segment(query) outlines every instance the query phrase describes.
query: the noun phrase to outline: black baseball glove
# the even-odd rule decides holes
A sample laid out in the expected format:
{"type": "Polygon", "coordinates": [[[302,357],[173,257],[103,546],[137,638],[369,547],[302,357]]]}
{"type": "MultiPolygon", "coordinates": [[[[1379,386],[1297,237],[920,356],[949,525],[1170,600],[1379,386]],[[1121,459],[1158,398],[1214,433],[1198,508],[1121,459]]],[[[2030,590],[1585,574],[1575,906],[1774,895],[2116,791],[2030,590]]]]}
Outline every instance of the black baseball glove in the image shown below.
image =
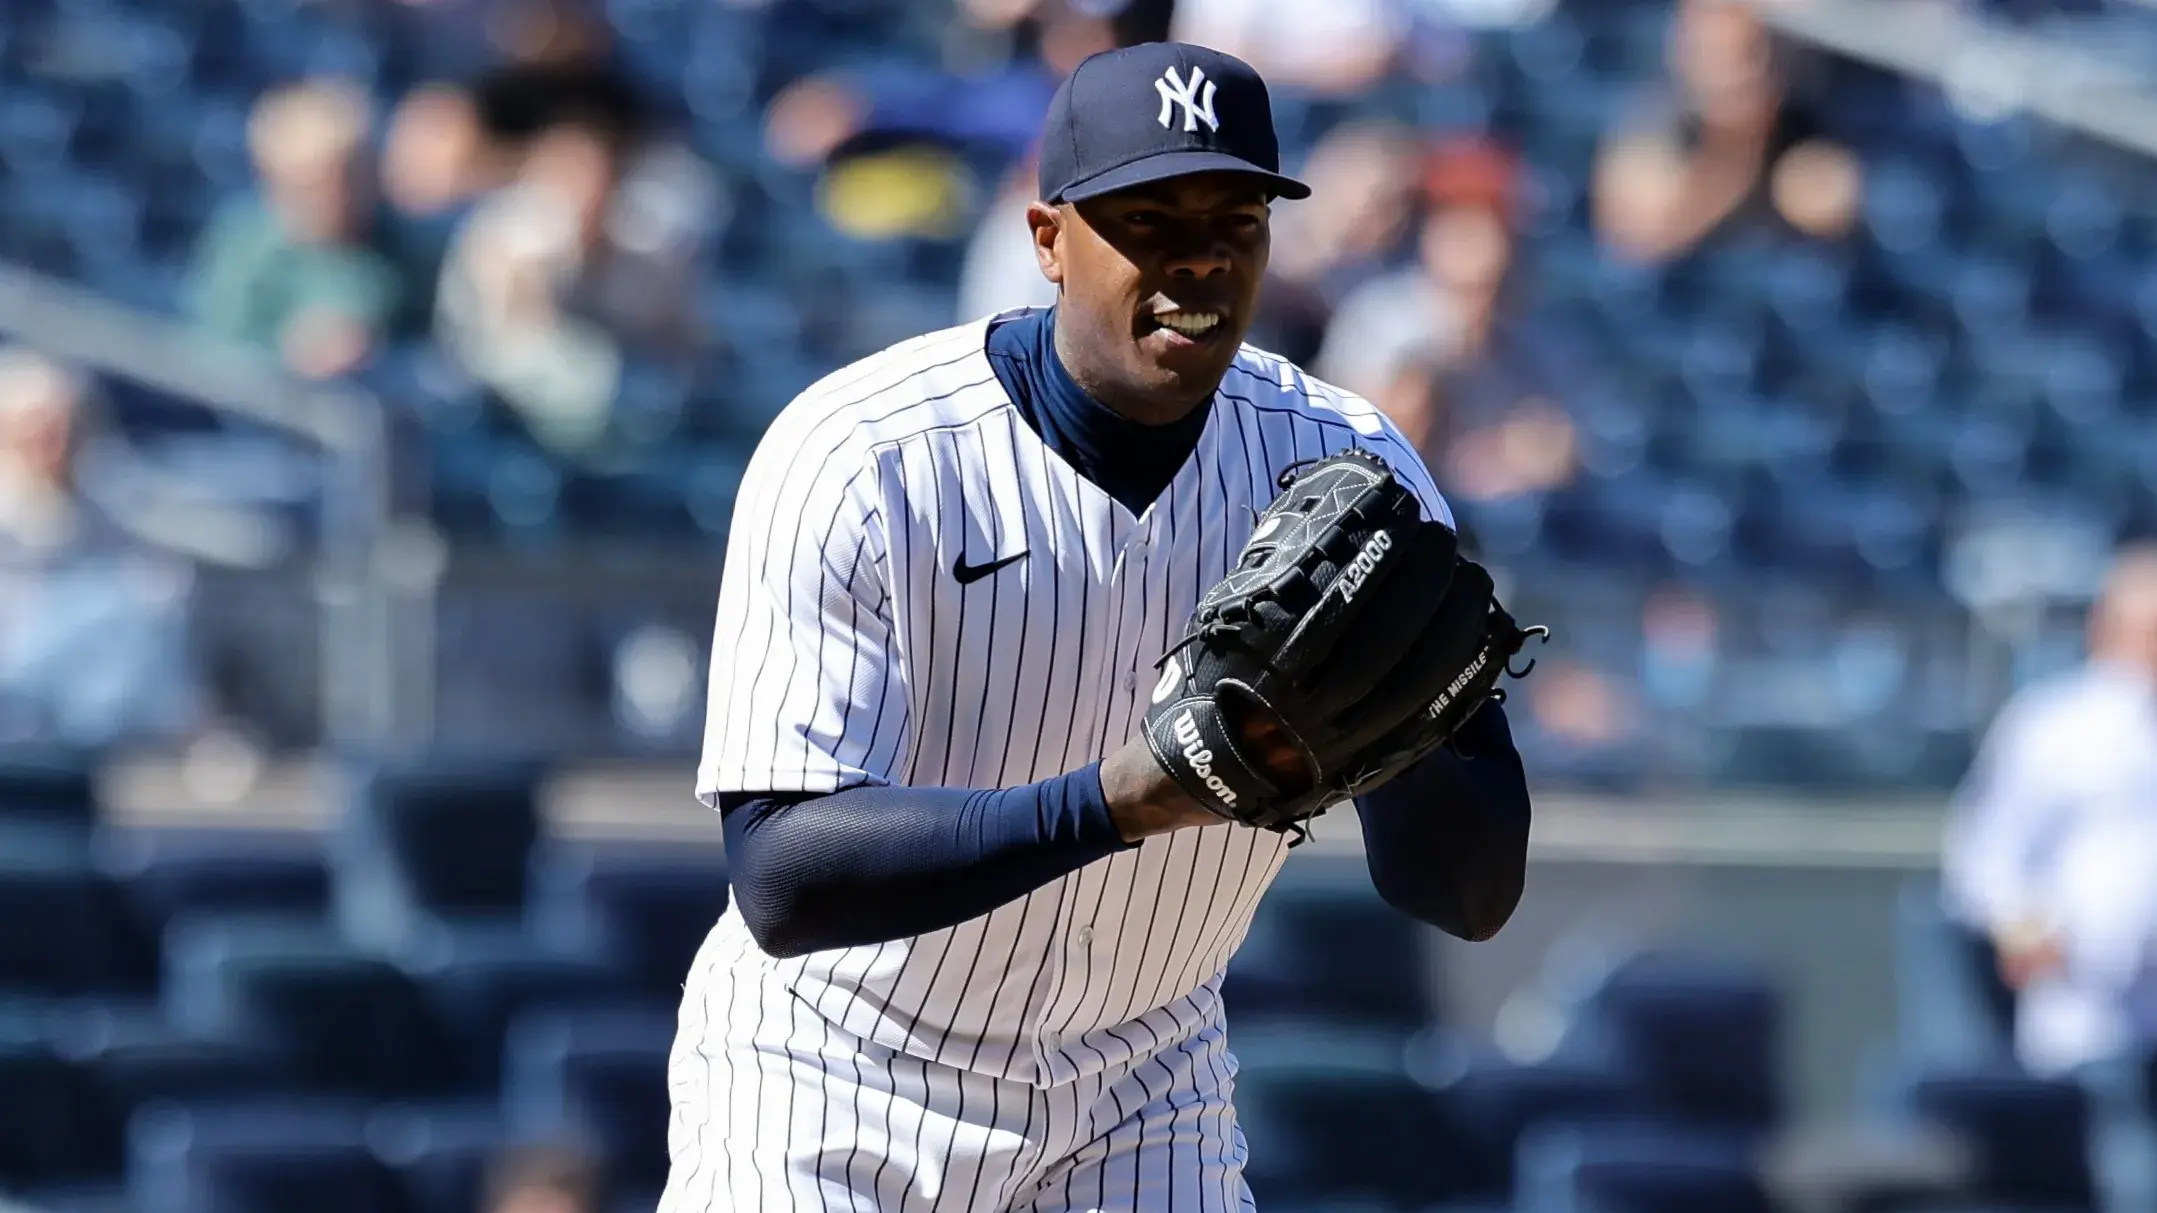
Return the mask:
{"type": "Polygon", "coordinates": [[[1261,515],[1234,568],[1201,599],[1184,638],[1163,657],[1144,726],[1153,757],[1200,803],[1234,822],[1304,835],[1304,822],[1333,804],[1376,788],[1447,741],[1484,702],[1505,696],[1499,683],[1515,653],[1544,627],[1520,628],[1498,602],[1488,571],[1460,555],[1454,530],[1421,517],[1416,498],[1378,457],[1358,449],[1295,466],[1281,476],[1282,493],[1261,515]]]}

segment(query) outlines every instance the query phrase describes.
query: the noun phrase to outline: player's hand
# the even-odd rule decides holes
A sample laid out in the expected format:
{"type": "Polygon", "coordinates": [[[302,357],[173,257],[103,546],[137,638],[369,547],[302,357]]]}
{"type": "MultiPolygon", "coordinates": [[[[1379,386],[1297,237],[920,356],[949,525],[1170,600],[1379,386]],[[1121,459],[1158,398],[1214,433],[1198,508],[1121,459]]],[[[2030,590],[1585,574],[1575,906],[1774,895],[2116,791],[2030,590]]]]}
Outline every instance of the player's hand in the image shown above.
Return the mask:
{"type": "Polygon", "coordinates": [[[2017,924],[1994,933],[1998,972],[2002,980],[2010,989],[2021,990],[2060,971],[2064,965],[2064,950],[2057,935],[2037,924],[2017,924]]]}
{"type": "Polygon", "coordinates": [[[1225,819],[1206,809],[1163,770],[1143,738],[1137,738],[1103,760],[1101,767],[1102,786],[1113,818],[1126,842],[1135,842],[1149,836],[1188,827],[1225,824],[1225,819]]]}

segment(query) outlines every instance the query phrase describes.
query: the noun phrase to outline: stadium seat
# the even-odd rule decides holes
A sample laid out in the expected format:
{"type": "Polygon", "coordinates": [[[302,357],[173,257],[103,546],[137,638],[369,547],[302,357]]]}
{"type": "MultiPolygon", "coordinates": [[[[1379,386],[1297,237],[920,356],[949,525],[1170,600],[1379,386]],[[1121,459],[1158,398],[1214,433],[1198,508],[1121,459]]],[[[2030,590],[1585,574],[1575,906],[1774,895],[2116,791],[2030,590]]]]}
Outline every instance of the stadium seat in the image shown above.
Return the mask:
{"type": "Polygon", "coordinates": [[[1517,1213],[1769,1213],[1772,1206],[1748,1151],[1727,1137],[1645,1127],[1602,1128],[1565,1126],[1538,1129],[1522,1142],[1519,1163],[1521,1194],[1514,1207],[1517,1213]]]}
{"type": "Polygon", "coordinates": [[[1754,1132],[1776,1127],[1784,1112],[1778,1059],[1783,1010],[1778,992],[1767,978],[1749,967],[1708,957],[1648,951],[1623,960],[1576,1006],[1564,1050],[1572,1058],[1615,1067],[1644,1086],[1657,1116],[1698,1128],[1754,1132]]]}
{"type": "Polygon", "coordinates": [[[130,1200],[125,1184],[83,1182],[63,1184],[29,1190],[22,1200],[23,1204],[42,1213],[139,1213],[130,1200]]]}
{"type": "Polygon", "coordinates": [[[442,762],[354,772],[335,840],[336,902],[340,924],[348,934],[371,946],[395,946],[429,920],[483,918],[507,921],[522,914],[531,853],[540,833],[537,793],[539,768],[521,762],[442,762]]]}
{"type": "Polygon", "coordinates": [[[2088,1092],[2070,1080],[2033,1077],[2008,1067],[1923,1067],[1901,1079],[1893,1096],[1895,1109],[1910,1120],[1954,1133],[1972,1149],[1979,1173],[1978,1190],[1968,1195],[1985,1202],[2065,1213],[2080,1213],[2098,1208],[2091,1158],[2091,1110],[2088,1092]]]}
{"type": "Polygon", "coordinates": [[[1462,1187],[1486,1198],[1510,1199],[1515,1190],[1517,1153],[1522,1140],[1535,1131],[1553,1125],[1584,1126],[1631,1123],[1648,1120],[1652,1110],[1647,1090],[1616,1070],[1556,1060],[1526,1065],[1485,1058],[1467,1064],[1434,1085],[1443,1125],[1444,1150],[1455,1157],[1462,1187]]]}
{"type": "Polygon", "coordinates": [[[1253,1018],[1232,1010],[1229,1048],[1238,1060],[1235,1094],[1238,1119],[1251,1150],[1245,1175],[1261,1208],[1294,1207],[1300,1203],[1343,1198],[1388,1200],[1406,1206],[1473,1194],[1448,1150],[1438,1098],[1407,1075],[1404,1063],[1405,1037],[1382,1030],[1353,1030],[1320,1021],[1253,1018]]]}
{"type": "Polygon", "coordinates": [[[92,855],[99,870],[115,885],[135,936],[152,944],[145,962],[155,965],[154,944],[174,919],[197,914],[274,912],[319,920],[327,913],[331,878],[317,837],[295,832],[105,828],[94,837],[92,855]]]}
{"type": "MultiPolygon", "coordinates": [[[[1259,904],[1249,934],[1229,965],[1222,996],[1230,1016],[1285,1016],[1412,1030],[1429,1020],[1434,1003],[1431,977],[1432,955],[1425,942],[1436,932],[1393,909],[1377,897],[1360,865],[1303,865],[1287,868],[1259,904]]],[[[1332,829],[1354,828],[1352,823],[1334,823],[1332,829]]]]}
{"type": "Polygon", "coordinates": [[[92,771],[85,757],[63,751],[0,750],[0,821],[57,823],[87,828],[96,820],[98,804],[92,771]]]}
{"type": "Polygon", "coordinates": [[[496,1153],[512,1141],[494,1100],[482,1102],[398,1104],[377,1108],[367,1125],[367,1138],[373,1152],[394,1174],[402,1201],[401,1213],[468,1213],[482,1208],[486,1170],[496,1153]]]}
{"type": "Polygon", "coordinates": [[[96,1170],[98,1160],[95,1150],[97,1107],[81,1077],[42,1040],[0,1040],[0,1192],[75,1178],[96,1170]]]}
{"type": "Polygon", "coordinates": [[[57,834],[42,826],[0,828],[0,992],[57,996],[90,994],[123,986],[138,950],[124,932],[114,885],[92,866],[85,841],[66,829],[57,834]]]}
{"type": "Polygon", "coordinates": [[[313,1087],[333,1092],[390,1097],[452,1089],[458,1074],[415,982],[387,960],[362,952],[324,927],[271,920],[210,919],[178,921],[167,934],[163,1002],[171,1022],[183,1032],[264,1042],[288,1053],[296,1077],[313,1087]]]}
{"type": "Polygon", "coordinates": [[[175,1213],[392,1213],[401,1209],[395,1175],[370,1149],[366,1134],[367,1116],[363,1106],[313,1101],[278,1100],[200,1108],[163,1105],[145,1110],[131,1126],[128,1177],[130,1195],[138,1209],[175,1213]]]}
{"type": "Polygon", "coordinates": [[[677,996],[695,954],[727,905],[727,872],[720,854],[679,847],[663,849],[549,842],[535,853],[530,923],[537,936],[560,948],[608,957],[633,974],[641,989],[656,997],[677,996]]]}
{"type": "Polygon", "coordinates": [[[431,927],[393,957],[419,988],[433,1022],[440,1025],[458,1081],[470,1090],[492,1090],[498,1084],[508,1026],[526,1011],[572,1009],[619,1002],[625,994],[623,973],[604,953],[576,953],[552,947],[510,926],[479,925],[463,927],[431,927]]]}
{"type": "Polygon", "coordinates": [[[127,1125],[140,1109],[163,1102],[198,1103],[253,1099],[285,1089],[298,1082],[288,1053],[269,1043],[178,1033],[149,1017],[105,1018],[103,1028],[90,1026],[80,1015],[72,1017],[74,1030],[62,1035],[58,1051],[80,1080],[91,1102],[92,1119],[82,1128],[82,1149],[95,1174],[118,1174],[125,1163],[127,1125]]]}
{"type": "Polygon", "coordinates": [[[667,1164],[667,1057],[676,1027],[676,1010],[670,1003],[644,1008],[569,1013],[537,1012],[521,1017],[511,1028],[507,1043],[502,1093],[504,1117],[513,1132],[525,1137],[575,1141],[600,1153],[614,1182],[632,1189],[664,1184],[667,1164]]]}

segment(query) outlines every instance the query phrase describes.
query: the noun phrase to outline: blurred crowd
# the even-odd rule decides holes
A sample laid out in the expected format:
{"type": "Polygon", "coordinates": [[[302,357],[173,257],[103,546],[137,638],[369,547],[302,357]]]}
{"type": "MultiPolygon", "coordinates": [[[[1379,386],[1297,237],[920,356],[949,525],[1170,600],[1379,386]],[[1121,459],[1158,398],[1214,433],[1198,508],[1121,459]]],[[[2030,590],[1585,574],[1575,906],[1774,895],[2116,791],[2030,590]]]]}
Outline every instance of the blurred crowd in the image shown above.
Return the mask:
{"type": "MultiPolygon", "coordinates": [[[[1271,271],[1254,340],[1375,401],[1410,435],[1509,592],[1559,623],[1566,639],[1525,692],[1523,744],[1552,777],[1635,789],[1739,780],[1943,787],[1959,774],[1993,689],[1971,672],[1969,596],[2051,566],[2015,557],[1972,576],[1950,549],[1986,504],[2034,493],[2104,540],[2157,516],[2157,450],[2125,433],[2142,347],[2112,343],[2081,311],[2141,307],[2101,270],[2106,247],[2140,248],[2078,176],[2035,202],[2013,195],[2036,141],[1780,33],[1743,0],[1576,5],[1520,0],[328,0],[180,7],[128,0],[129,21],[57,8],[5,17],[7,53],[56,98],[52,115],[0,123],[0,165],[80,152],[90,170],[56,180],[3,251],[184,323],[312,382],[360,384],[386,404],[400,437],[399,499],[466,549],[541,550],[552,536],[708,554],[723,541],[741,460],[775,408],[825,370],[937,325],[1053,299],[1025,241],[1035,131],[1058,80],[1090,52],[1155,37],[1199,40],[1247,58],[1270,80],[1285,146],[1317,196],[1278,208],[1271,271]],[[49,49],[103,19],[166,51],[92,71],[49,49]],[[140,121],[126,133],[102,128],[115,91],[140,121]]],[[[553,724],[513,716],[550,698],[625,701],[630,636],[674,650],[704,643],[694,620],[536,620],[528,631],[445,606],[444,679],[533,689],[441,719],[471,742],[606,730],[649,749],[693,741],[690,694],[663,720],[599,707],[553,724]]],[[[173,444],[100,440],[134,462],[50,491],[116,511],[131,552],[169,577],[98,580],[147,620],[211,547],[224,569],[272,569],[304,547],[273,500],[141,488],[173,444]],[[216,521],[173,527],[178,501],[216,521]]],[[[209,661],[168,624],[113,676],[158,692],[38,709],[88,742],[198,737],[235,715],[209,661]]],[[[53,364],[0,395],[111,392],[82,369],[53,364]]],[[[49,662],[23,660],[22,697],[57,696],[49,662]]],[[[224,485],[264,480],[259,462],[240,462],[224,485]]],[[[2088,590],[2065,574],[2038,588],[2071,596],[2088,590]]],[[[36,631],[22,643],[55,654],[65,639],[36,631]]]]}
{"type": "Polygon", "coordinates": [[[274,88],[257,100],[246,127],[256,186],[219,207],[194,249],[182,295],[182,313],[206,332],[274,354],[297,374],[317,379],[352,374],[390,344],[430,339],[557,451],[581,453],[601,443],[626,360],[692,358],[704,337],[693,317],[694,275],[716,206],[709,168],[670,138],[659,112],[610,61],[611,27],[596,6],[551,2],[502,7],[491,35],[499,60],[469,80],[421,82],[379,117],[369,92],[337,78],[306,79],[274,88]]]}
{"type": "MultiPolygon", "coordinates": [[[[1521,154],[1472,122],[1420,122],[1383,101],[1441,87],[1474,71],[1472,30],[1541,16],[1536,5],[1445,0],[963,0],[931,30],[933,54],[836,63],[751,88],[768,94],[748,157],[814,177],[816,219],[860,242],[942,241],[962,249],[947,314],[925,315],[901,294],[890,325],[870,328],[831,359],[940,323],[1053,299],[1028,252],[1021,212],[1031,197],[1031,140],[1056,81],[1090,52],[1164,36],[1205,42],[1248,58],[1323,133],[1307,156],[1318,199],[1279,211],[1272,279],[1254,339],[1375,400],[1409,433],[1455,499],[1498,502],[1561,489],[1579,475],[1582,453],[1567,395],[1580,369],[1521,292],[1520,233],[1551,218],[1521,154]]],[[[731,288],[716,247],[730,206],[724,171],[692,138],[698,96],[664,96],[625,57],[616,14],[589,0],[399,3],[358,4],[362,19],[396,23],[408,39],[466,48],[384,93],[381,79],[320,70],[267,84],[251,101],[241,134],[249,173],[202,215],[177,265],[169,305],[203,333],[274,359],[302,378],[379,384],[416,365],[459,402],[480,392],[496,420],[571,468],[635,467],[630,383],[642,374],[689,381],[759,335],[716,319],[707,298],[731,288]]],[[[1815,129],[1789,84],[1804,69],[1741,3],[1683,0],[1669,25],[1667,78],[1626,102],[1594,156],[1593,222],[1614,257],[1667,262],[1742,228],[1830,242],[1849,226],[1859,190],[1853,157],[1815,129]]],[[[116,683],[144,689],[96,709],[52,701],[89,694],[80,681],[36,674],[78,661],[64,637],[15,631],[29,650],[7,676],[80,741],[174,739],[212,727],[214,701],[167,609],[162,632],[144,623],[139,657],[105,652],[116,683]]],[[[1560,662],[1533,707],[1552,732],[1588,748],[1623,743],[1633,689],[1560,662]]],[[[147,621],[174,602],[191,553],[173,535],[124,531],[130,552],[165,579],[97,575],[99,591],[147,621]]],[[[5,379],[0,404],[45,417],[88,390],[72,368],[45,363],[5,379]]],[[[1649,630],[1710,610],[1703,598],[1655,605],[1649,630]]],[[[37,491],[57,500],[81,497],[64,475],[37,491]]],[[[261,527],[241,512],[225,528],[261,527]]]]}

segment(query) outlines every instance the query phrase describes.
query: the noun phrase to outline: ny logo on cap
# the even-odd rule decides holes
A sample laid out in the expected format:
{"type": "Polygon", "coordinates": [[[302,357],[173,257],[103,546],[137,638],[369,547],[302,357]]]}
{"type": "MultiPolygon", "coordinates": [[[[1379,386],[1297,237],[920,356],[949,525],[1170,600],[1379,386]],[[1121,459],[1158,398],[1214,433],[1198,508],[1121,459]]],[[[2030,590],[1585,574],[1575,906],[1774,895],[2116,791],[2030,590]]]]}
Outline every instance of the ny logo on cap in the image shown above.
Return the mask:
{"type": "Polygon", "coordinates": [[[1188,83],[1180,78],[1176,67],[1170,66],[1154,84],[1162,100],[1157,122],[1166,129],[1171,127],[1173,107],[1181,106],[1183,111],[1182,129],[1186,132],[1196,131],[1198,122],[1202,120],[1210,131],[1218,131],[1219,123],[1214,110],[1215,83],[1206,79],[1203,69],[1193,66],[1188,83]]]}

